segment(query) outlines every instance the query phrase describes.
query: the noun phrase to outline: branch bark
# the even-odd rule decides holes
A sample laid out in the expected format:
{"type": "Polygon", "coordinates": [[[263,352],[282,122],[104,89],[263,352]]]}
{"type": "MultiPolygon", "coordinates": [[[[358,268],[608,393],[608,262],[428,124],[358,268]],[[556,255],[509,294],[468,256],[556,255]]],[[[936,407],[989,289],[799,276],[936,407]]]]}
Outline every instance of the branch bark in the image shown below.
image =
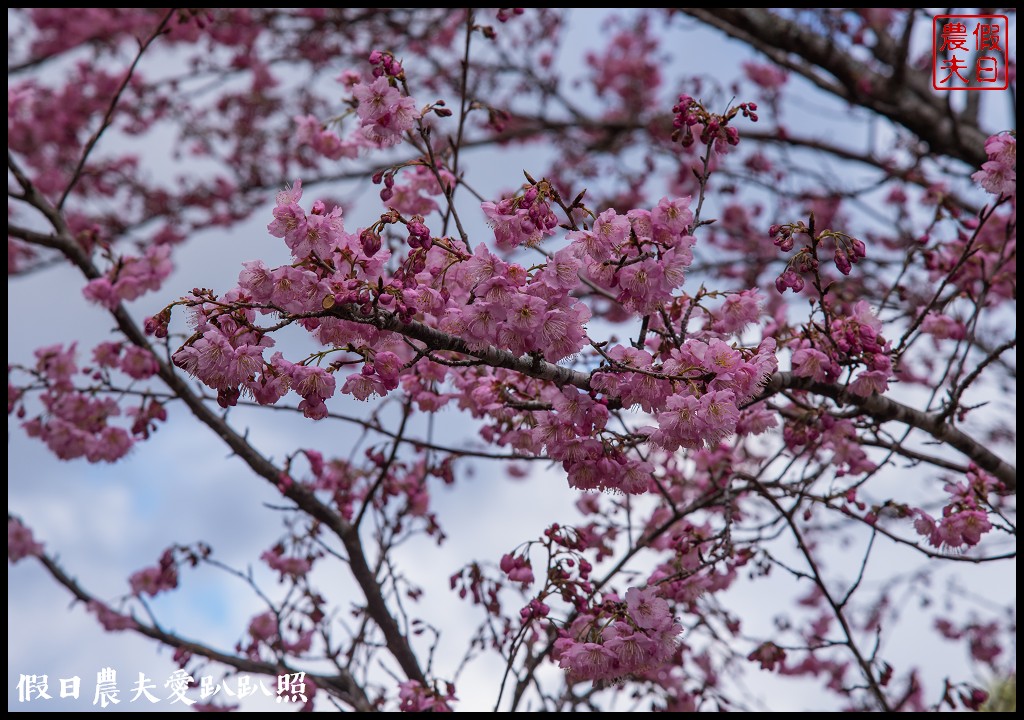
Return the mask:
{"type": "Polygon", "coordinates": [[[688,8],[681,11],[754,47],[813,82],[819,87],[843,99],[872,110],[909,130],[927,143],[932,151],[961,160],[973,167],[979,167],[988,159],[984,149],[986,134],[968,118],[953,114],[941,97],[923,90],[924,79],[919,71],[907,66],[890,68],[889,74],[884,74],[855,59],[850,53],[840,49],[829,35],[813,31],[776,13],[756,8],[688,8]],[[893,76],[902,76],[904,81],[897,85],[891,82],[893,76]],[[814,69],[824,70],[832,78],[825,78],[814,69]],[[794,56],[804,62],[792,62],[794,56]]]}
{"type": "MultiPolygon", "coordinates": [[[[858,396],[836,385],[814,382],[806,378],[797,377],[788,372],[778,372],[766,383],[763,393],[752,402],[762,401],[785,389],[799,389],[830,398],[841,404],[854,405],[864,414],[879,422],[896,421],[925,432],[937,440],[960,451],[982,469],[998,478],[1011,493],[1016,491],[1016,468],[1004,461],[979,442],[956,428],[938,414],[931,414],[910,407],[888,397],[873,395],[866,397],[858,396]]],[[[447,350],[477,358],[492,366],[507,368],[538,379],[552,382],[560,386],[571,385],[590,392],[590,374],[568,368],[527,356],[516,356],[511,352],[491,346],[471,346],[463,340],[417,322],[403,323],[392,313],[378,312],[372,315],[362,315],[352,307],[339,305],[331,308],[325,314],[342,319],[372,325],[380,329],[393,331],[424,343],[434,350],[447,350]]]]}
{"type": "Polygon", "coordinates": [[[786,389],[804,390],[833,400],[842,405],[854,405],[866,415],[880,422],[896,421],[925,432],[937,440],[961,452],[979,467],[999,479],[1010,492],[1016,493],[1016,471],[1014,466],[1004,461],[979,442],[945,421],[939,413],[928,413],[912,408],[893,399],[875,394],[867,397],[858,396],[838,386],[813,381],[808,378],[798,377],[789,372],[779,372],[766,384],[762,393],[754,402],[762,401],[786,389]]]}
{"type": "MultiPolygon", "coordinates": [[[[361,539],[356,528],[315,497],[312,491],[297,483],[290,483],[282,491],[297,507],[329,528],[340,540],[347,552],[351,571],[364,594],[367,612],[381,629],[387,647],[409,679],[425,684],[426,679],[408,639],[403,633],[388,607],[375,574],[367,562],[361,539]]],[[[123,306],[119,304],[111,313],[116,320],[118,328],[131,343],[149,351],[159,364],[158,375],[168,388],[182,400],[197,419],[208,427],[240,458],[258,475],[277,487],[281,487],[281,471],[261,454],[217,413],[211,409],[167,361],[154,351],[143,332],[123,306]]],[[[101,273],[84,250],[72,237],[60,212],[39,193],[9,152],[9,168],[23,189],[24,199],[37,209],[50,221],[55,234],[27,233],[19,237],[29,242],[45,237],[45,246],[57,249],[90,280],[101,277],[101,273]]]]}

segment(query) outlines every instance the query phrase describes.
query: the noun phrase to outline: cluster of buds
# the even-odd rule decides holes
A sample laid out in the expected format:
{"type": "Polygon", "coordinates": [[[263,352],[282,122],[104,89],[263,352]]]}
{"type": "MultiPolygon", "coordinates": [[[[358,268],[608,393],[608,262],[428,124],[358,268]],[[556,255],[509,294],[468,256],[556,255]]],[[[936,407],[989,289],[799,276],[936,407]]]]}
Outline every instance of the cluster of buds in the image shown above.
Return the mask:
{"type": "Polygon", "coordinates": [[[146,334],[155,336],[157,338],[165,338],[168,334],[168,329],[171,318],[171,306],[168,306],[156,315],[145,319],[144,324],[144,330],[146,334]]]}
{"type": "Polygon", "coordinates": [[[388,171],[380,171],[374,174],[371,179],[374,184],[380,184],[383,182],[384,186],[380,192],[380,198],[385,203],[391,200],[394,195],[395,175],[395,169],[388,171]]]}
{"type": "MultiPolygon", "coordinates": [[[[382,248],[382,241],[381,234],[386,226],[392,224],[404,224],[408,232],[407,244],[414,250],[421,249],[425,252],[432,248],[433,242],[429,228],[425,224],[423,216],[415,215],[408,219],[403,218],[397,211],[391,210],[381,215],[380,219],[360,232],[359,238],[362,250],[367,257],[373,257],[382,248]]],[[[419,268],[413,272],[418,272],[424,268],[419,268]]]]}
{"type": "Polygon", "coordinates": [[[400,62],[396,60],[391,53],[377,50],[370,52],[369,61],[374,67],[372,72],[375,78],[385,76],[400,79],[404,78],[404,70],[400,62]]]}
{"type": "Polygon", "coordinates": [[[499,8],[497,11],[497,18],[500,22],[505,23],[513,17],[522,15],[525,11],[525,8],[499,8]]]}
{"type": "Polygon", "coordinates": [[[756,112],[757,106],[755,102],[747,102],[731,108],[723,115],[709,112],[699,101],[688,95],[684,94],[679,96],[679,103],[673,107],[674,115],[672,141],[679,142],[685,147],[690,147],[695,141],[694,127],[701,126],[699,137],[702,143],[709,145],[714,142],[717,151],[725,152],[730,145],[735,146],[739,143],[739,132],[734,128],[729,123],[738,113],[756,123],[758,119],[756,112]]]}
{"type": "Polygon", "coordinates": [[[812,214],[810,226],[801,221],[782,225],[774,224],[769,227],[769,234],[774,244],[783,252],[793,251],[796,235],[806,235],[809,239],[809,244],[802,247],[790,260],[775,282],[777,291],[783,294],[787,288],[799,293],[804,287],[805,283],[801,275],[817,273],[819,267],[818,248],[825,240],[831,240],[835,246],[834,261],[836,268],[844,275],[849,275],[853,265],[866,256],[866,247],[863,241],[838,231],[828,230],[815,234],[813,226],[814,220],[812,214]]]}
{"type": "Polygon", "coordinates": [[[553,188],[546,180],[536,181],[527,175],[530,184],[521,195],[501,200],[497,203],[488,202],[482,203],[482,208],[495,233],[496,242],[501,249],[510,250],[521,245],[534,246],[544,237],[553,234],[558,226],[558,220],[551,208],[551,202],[554,198],[553,188]]]}
{"type": "Polygon", "coordinates": [[[863,242],[844,233],[829,231],[819,234],[819,241],[827,237],[832,239],[836,247],[834,257],[834,261],[837,268],[843,275],[849,275],[852,269],[852,265],[858,263],[860,259],[866,257],[866,248],[863,242]]]}
{"type": "Polygon", "coordinates": [[[776,224],[771,225],[769,229],[769,236],[773,239],[773,244],[780,248],[784,252],[788,252],[792,250],[794,246],[794,236],[797,234],[808,234],[811,232],[807,225],[801,222],[782,225],[776,224]]]}

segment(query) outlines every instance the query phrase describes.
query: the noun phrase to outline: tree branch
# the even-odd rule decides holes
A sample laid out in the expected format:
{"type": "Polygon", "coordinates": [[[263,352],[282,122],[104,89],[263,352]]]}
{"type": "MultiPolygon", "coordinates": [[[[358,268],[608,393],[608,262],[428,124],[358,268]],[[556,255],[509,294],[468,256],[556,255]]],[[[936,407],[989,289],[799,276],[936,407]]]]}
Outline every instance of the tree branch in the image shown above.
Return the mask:
{"type": "MultiPolygon", "coordinates": [[[[186,639],[152,625],[146,625],[133,616],[136,625],[135,632],[170,646],[223,664],[244,672],[273,676],[300,671],[283,663],[274,664],[222,652],[206,645],[186,639]]],[[[353,676],[346,670],[340,668],[337,676],[327,676],[305,671],[307,676],[315,682],[317,686],[326,690],[333,688],[343,700],[362,712],[374,711],[373,705],[353,676]]],[[[83,603],[100,602],[71,577],[47,554],[39,554],[37,559],[55,579],[83,603]]]]}
{"type": "Polygon", "coordinates": [[[177,9],[173,8],[166,13],[157,27],[145,41],[141,43],[137,54],[128,69],[122,82],[111,100],[108,108],[101,124],[87,142],[77,165],[71,177],[56,206],[57,211],[62,210],[67,199],[80,178],[89,156],[103,134],[113,121],[113,115],[123,93],[127,87],[142,56],[154,41],[163,33],[166,26],[177,9]]]}
{"type": "MultiPolygon", "coordinates": [[[[383,632],[387,648],[409,678],[425,683],[426,679],[408,639],[403,634],[388,607],[374,573],[368,565],[360,536],[353,526],[315,497],[313,491],[298,483],[290,483],[281,491],[300,509],[326,526],[340,539],[349,556],[349,566],[365,597],[367,611],[383,632]]],[[[276,487],[281,488],[281,471],[261,454],[230,426],[220,415],[213,411],[165,359],[153,351],[145,335],[121,303],[111,312],[117,322],[118,328],[131,343],[150,352],[158,364],[158,375],[173,393],[185,403],[196,418],[208,427],[257,474],[276,487]]],[[[60,212],[38,193],[9,153],[9,167],[22,186],[27,200],[50,220],[57,234],[47,237],[51,247],[58,249],[90,280],[101,277],[101,273],[83,249],[72,238],[60,212]]]]}
{"type": "Polygon", "coordinates": [[[891,87],[890,78],[855,59],[851,53],[839,51],[833,38],[825,34],[812,31],[778,14],[755,8],[688,8],[681,11],[752,45],[832,94],[874,111],[911,131],[928,144],[932,151],[962,160],[973,167],[979,167],[988,159],[984,149],[986,135],[978,126],[951,118],[941,97],[930,93],[907,92],[907,85],[921,85],[920,75],[911,70],[899,87],[891,87]],[[824,70],[837,80],[839,85],[824,81],[812,68],[824,70]],[[792,54],[810,64],[784,62],[792,54]]]}
{"type": "Polygon", "coordinates": [[[1014,466],[1002,460],[981,443],[944,421],[940,414],[923,412],[903,404],[893,399],[875,394],[865,397],[858,396],[839,386],[816,382],[808,378],[797,377],[789,372],[778,372],[766,384],[763,391],[751,404],[762,401],[786,389],[796,389],[811,392],[831,399],[842,405],[853,405],[859,408],[863,413],[880,422],[896,421],[925,432],[937,440],[959,450],[979,467],[999,479],[1010,492],[1016,492],[1016,471],[1014,466]]]}
{"type": "Polygon", "coordinates": [[[585,391],[590,391],[590,374],[545,361],[539,357],[517,356],[509,351],[489,345],[478,346],[416,321],[403,323],[396,314],[378,311],[370,315],[363,315],[352,305],[332,305],[323,315],[374,326],[382,330],[392,331],[424,343],[434,350],[455,352],[477,358],[490,366],[509,369],[537,379],[552,382],[559,386],[571,385],[585,391]]]}

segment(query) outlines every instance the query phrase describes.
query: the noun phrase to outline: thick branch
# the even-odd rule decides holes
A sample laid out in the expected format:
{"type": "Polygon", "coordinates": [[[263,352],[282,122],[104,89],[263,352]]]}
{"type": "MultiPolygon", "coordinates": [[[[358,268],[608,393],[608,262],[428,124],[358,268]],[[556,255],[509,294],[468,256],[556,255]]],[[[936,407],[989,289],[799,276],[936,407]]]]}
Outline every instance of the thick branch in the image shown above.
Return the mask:
{"type": "Polygon", "coordinates": [[[375,326],[379,329],[393,331],[424,343],[433,350],[454,352],[477,358],[492,367],[506,368],[537,379],[552,382],[559,386],[571,385],[585,391],[590,391],[590,375],[576,370],[548,362],[537,356],[517,356],[509,351],[489,345],[472,345],[464,340],[415,321],[404,323],[394,314],[379,311],[371,315],[362,315],[350,305],[334,305],[325,314],[342,319],[375,326]]]}
{"type": "MultiPolygon", "coordinates": [[[[1001,459],[979,442],[942,420],[940,416],[914,409],[890,398],[877,395],[866,397],[857,396],[840,387],[797,377],[786,371],[774,375],[755,402],[766,399],[785,389],[800,389],[831,398],[839,403],[857,406],[861,412],[880,422],[897,421],[925,432],[934,438],[962,452],[980,468],[994,475],[1011,491],[1016,491],[1015,467],[1001,459]]],[[[367,324],[421,341],[434,350],[447,350],[478,358],[490,366],[507,368],[538,379],[552,382],[559,386],[570,385],[590,391],[589,374],[527,356],[517,356],[508,351],[491,346],[473,346],[461,339],[417,322],[402,323],[395,314],[380,312],[365,317],[352,307],[339,305],[331,308],[326,314],[342,319],[367,324]]]]}
{"type": "Polygon", "coordinates": [[[1002,460],[982,444],[943,420],[939,414],[924,412],[910,407],[890,398],[874,394],[867,397],[858,396],[838,386],[813,381],[807,378],[797,377],[788,372],[779,372],[766,384],[763,392],[754,402],[763,400],[785,389],[799,389],[833,399],[838,403],[857,406],[864,414],[880,422],[896,421],[925,432],[937,440],[960,451],[979,467],[999,479],[1009,491],[1016,492],[1016,471],[1014,466],[1002,460]]]}
{"type": "Polygon", "coordinates": [[[986,135],[980,128],[952,115],[941,97],[932,93],[908,92],[908,85],[916,88],[921,82],[919,72],[911,68],[892,68],[892,74],[887,76],[856,60],[849,52],[840,49],[830,36],[809,29],[776,13],[754,8],[688,8],[684,12],[774,57],[796,55],[811,66],[789,62],[790,67],[821,87],[859,105],[870,109],[906,128],[928,144],[932,151],[960,159],[973,167],[980,167],[987,159],[984,149],[986,135]],[[813,70],[815,66],[835,77],[843,91],[819,82],[820,78],[813,70]],[[906,73],[904,82],[897,87],[892,87],[891,77],[899,72],[906,73]]]}

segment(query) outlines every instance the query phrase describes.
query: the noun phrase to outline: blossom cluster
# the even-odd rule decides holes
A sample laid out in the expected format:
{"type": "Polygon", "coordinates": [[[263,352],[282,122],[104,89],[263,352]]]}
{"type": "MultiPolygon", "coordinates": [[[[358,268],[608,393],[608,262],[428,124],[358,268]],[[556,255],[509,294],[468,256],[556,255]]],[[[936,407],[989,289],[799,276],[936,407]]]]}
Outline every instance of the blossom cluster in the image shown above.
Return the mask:
{"type": "Polygon", "coordinates": [[[944,488],[949,495],[949,502],[942,508],[942,518],[936,519],[921,508],[914,509],[914,527],[917,532],[928,539],[929,544],[936,548],[956,550],[976,545],[980,542],[982,536],[992,530],[993,526],[988,516],[988,498],[991,493],[1004,490],[1001,483],[972,464],[969,468],[965,482],[948,483],[944,488]]]}
{"type": "Polygon", "coordinates": [[[685,280],[685,270],[693,261],[692,249],[696,240],[690,232],[693,219],[689,197],[672,199],[662,198],[652,210],[634,209],[622,215],[611,209],[599,214],[591,229],[569,233],[570,247],[591,280],[617,293],[616,299],[627,308],[642,315],[650,314],[667,303],[685,280]]]}
{"type": "Polygon", "coordinates": [[[164,244],[155,244],[147,247],[141,257],[126,255],[118,258],[109,271],[103,276],[90,281],[82,292],[86,298],[113,310],[120,302],[134,300],[149,291],[157,290],[173,269],[170,259],[171,248],[164,244]]]}
{"type": "Polygon", "coordinates": [[[997,196],[1016,197],[1016,139],[1014,134],[996,134],[988,138],[985,144],[985,150],[989,158],[976,173],[972,175],[972,179],[987,191],[997,196]]]}
{"type": "Polygon", "coordinates": [[[431,688],[426,687],[417,680],[407,680],[399,683],[399,709],[403,712],[452,712],[452,703],[457,701],[454,684],[446,683],[446,689],[443,694],[431,688]]]}
{"type": "Polygon", "coordinates": [[[131,576],[129,581],[133,594],[138,596],[147,595],[154,597],[162,592],[172,590],[178,586],[178,573],[177,566],[174,556],[174,548],[169,548],[162,554],[157,566],[146,568],[135,573],[131,576]]]}
{"type": "MultiPolygon", "coordinates": [[[[132,435],[123,428],[109,423],[111,419],[121,414],[122,410],[114,398],[87,392],[81,392],[75,389],[71,378],[79,371],[74,358],[76,348],[74,344],[64,348],[58,345],[37,349],[36,373],[47,382],[47,388],[39,396],[46,412],[24,422],[23,426],[30,437],[38,437],[61,459],[85,457],[91,462],[113,462],[124,456],[133,446],[132,435]]],[[[133,371],[149,366],[150,359],[132,352],[130,358],[127,353],[122,360],[133,371]]]]}
{"type": "Polygon", "coordinates": [[[8,557],[11,563],[16,563],[26,557],[36,556],[42,553],[43,545],[35,540],[31,529],[22,524],[18,519],[9,516],[8,525],[8,557]]]}
{"type": "MultiPolygon", "coordinates": [[[[295,139],[301,145],[309,146],[319,155],[331,160],[357,157],[361,150],[394,146],[401,142],[406,132],[412,129],[421,116],[414,99],[401,90],[404,71],[400,62],[390,54],[375,50],[369,56],[373,79],[365,80],[357,73],[348,70],[340,76],[339,80],[351,94],[351,100],[359,125],[358,132],[342,139],[330,126],[336,121],[326,124],[313,115],[298,115],[293,118],[296,125],[295,139]]],[[[443,116],[451,113],[440,102],[430,109],[443,116]]]]}
{"type": "Polygon", "coordinates": [[[679,95],[678,102],[672,109],[674,114],[672,139],[679,142],[685,147],[691,147],[698,137],[704,145],[713,146],[716,152],[723,155],[728,153],[731,148],[739,144],[740,138],[739,131],[728,123],[739,113],[753,122],[758,122],[757,104],[753,102],[746,102],[730,109],[723,115],[709,112],[700,101],[686,94],[679,95]]]}
{"type": "Polygon", "coordinates": [[[566,670],[570,680],[617,681],[656,667],[670,660],[677,650],[677,639],[683,629],[672,616],[667,602],[657,595],[656,588],[648,587],[644,589],[629,588],[623,601],[611,597],[591,612],[580,614],[566,630],[562,630],[554,645],[554,654],[562,668],[566,670]]]}
{"type": "MultiPolygon", "coordinates": [[[[353,308],[368,318],[379,310],[396,313],[406,323],[414,318],[458,337],[474,348],[497,344],[517,354],[536,352],[553,362],[580,351],[586,336],[583,326],[590,316],[587,307],[569,294],[578,282],[579,263],[569,249],[531,273],[490,253],[482,243],[470,254],[448,238],[435,240],[420,216],[405,217],[392,209],[375,225],[354,234],[346,232],[340,208],[329,209],[319,200],[308,214],[299,206],[301,183],[279,194],[269,232],[284,239],[296,262],[272,270],[259,261],[244,264],[238,287],[219,298],[200,292],[191,297],[196,334],[173,356],[174,362],[218,392],[223,405],[234,404],[243,391],[262,404],[275,403],[291,389],[303,397],[301,408],[308,417],[326,417],[325,402],[337,389],[332,370],[310,363],[291,363],[277,352],[267,361],[263,351],[275,344],[270,334],[254,326],[257,313],[321,314],[302,323],[324,345],[358,351],[365,365],[342,384],[341,391],[361,399],[395,389],[410,357],[410,351],[394,334],[326,312],[325,308],[353,308]],[[389,275],[385,269],[392,251],[382,248],[380,232],[395,224],[407,228],[409,250],[399,270],[389,275]]],[[[156,333],[161,323],[155,320],[147,326],[156,333]]]]}
{"type": "Polygon", "coordinates": [[[310,627],[303,629],[297,629],[294,633],[288,632],[289,638],[283,637],[281,633],[281,624],[277,615],[271,611],[267,611],[252,618],[248,630],[252,641],[245,649],[250,658],[256,660],[260,659],[260,647],[265,646],[279,652],[284,652],[296,655],[301,655],[306,653],[311,649],[314,635],[314,629],[310,627]]]}
{"type": "Polygon", "coordinates": [[[534,246],[546,236],[552,235],[558,227],[558,220],[550,206],[550,198],[543,188],[531,185],[522,194],[496,202],[486,201],[480,206],[494,231],[497,247],[504,250],[511,250],[521,245],[534,246]]]}
{"type": "Polygon", "coordinates": [[[802,222],[783,224],[772,224],[769,229],[769,235],[782,252],[788,252],[793,249],[796,235],[805,235],[809,237],[809,244],[805,245],[788,261],[785,269],[775,281],[776,290],[781,294],[790,289],[797,294],[805,288],[805,276],[819,276],[819,250],[822,243],[827,240],[834,244],[834,265],[844,275],[849,275],[853,266],[866,256],[866,247],[863,241],[840,232],[829,230],[822,231],[811,238],[812,229],[802,222]]]}

